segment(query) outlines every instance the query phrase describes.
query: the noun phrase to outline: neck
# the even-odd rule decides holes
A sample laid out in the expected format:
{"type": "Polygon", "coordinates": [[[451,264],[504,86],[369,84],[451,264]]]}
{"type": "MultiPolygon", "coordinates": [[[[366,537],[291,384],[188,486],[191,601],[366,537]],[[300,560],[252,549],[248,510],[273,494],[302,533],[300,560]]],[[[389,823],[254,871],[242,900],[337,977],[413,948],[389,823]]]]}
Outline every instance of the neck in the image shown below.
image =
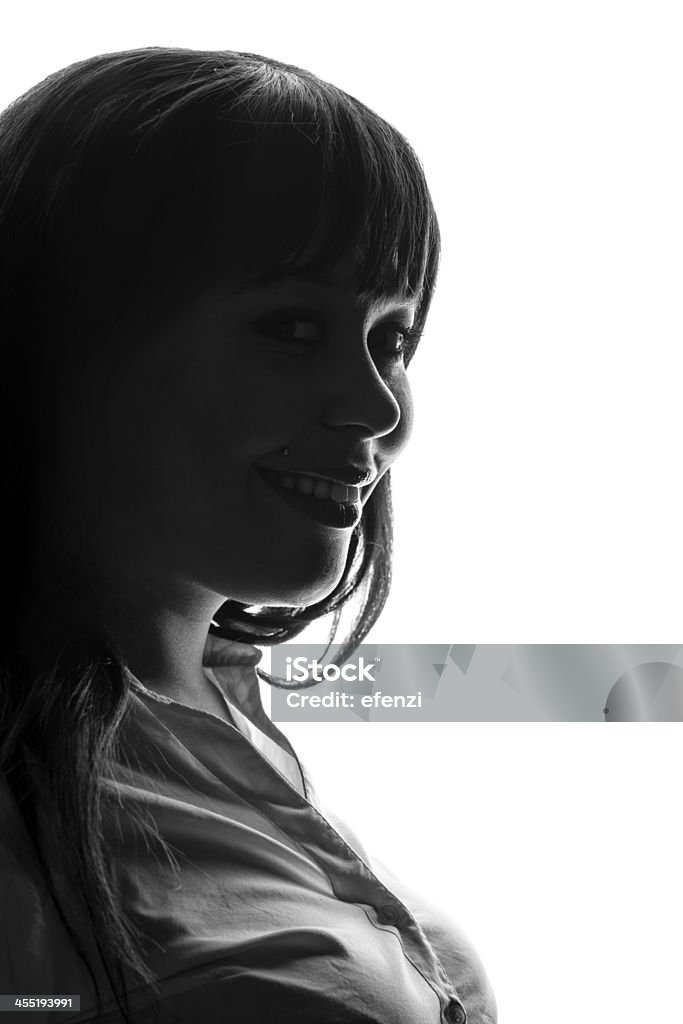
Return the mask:
{"type": "Polygon", "coordinates": [[[125,582],[120,580],[108,589],[104,616],[106,625],[117,645],[129,670],[147,687],[170,697],[191,703],[199,693],[205,691],[207,683],[202,669],[203,657],[211,620],[223,601],[224,597],[176,582],[141,579],[134,581],[129,578],[125,582]]]}

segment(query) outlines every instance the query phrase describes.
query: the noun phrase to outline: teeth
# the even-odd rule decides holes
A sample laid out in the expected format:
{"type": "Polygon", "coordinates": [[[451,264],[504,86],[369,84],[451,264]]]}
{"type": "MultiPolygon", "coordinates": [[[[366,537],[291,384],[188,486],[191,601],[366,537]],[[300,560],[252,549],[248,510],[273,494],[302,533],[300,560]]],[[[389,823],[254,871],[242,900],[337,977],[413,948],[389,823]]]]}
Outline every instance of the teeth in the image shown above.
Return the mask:
{"type": "Polygon", "coordinates": [[[337,503],[350,504],[360,502],[360,488],[353,486],[349,486],[336,482],[300,475],[294,476],[270,471],[269,475],[287,489],[296,490],[306,495],[311,495],[320,500],[331,500],[337,503]]]}
{"type": "Polygon", "coordinates": [[[359,499],[359,493],[358,488],[348,486],[334,482],[330,488],[330,498],[336,502],[345,503],[350,503],[359,499]],[[350,492],[356,492],[355,495],[350,492]]]}

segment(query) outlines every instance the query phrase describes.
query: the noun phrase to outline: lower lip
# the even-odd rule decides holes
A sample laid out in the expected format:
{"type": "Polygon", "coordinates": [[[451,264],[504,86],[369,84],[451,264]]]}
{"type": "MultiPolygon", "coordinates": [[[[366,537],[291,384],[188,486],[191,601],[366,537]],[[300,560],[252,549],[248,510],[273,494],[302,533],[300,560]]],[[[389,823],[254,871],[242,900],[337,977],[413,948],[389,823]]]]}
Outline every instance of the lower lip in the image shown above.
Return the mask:
{"type": "Polygon", "coordinates": [[[312,495],[305,495],[297,489],[290,489],[283,486],[275,475],[270,475],[267,471],[259,470],[260,475],[277,495],[293,508],[319,523],[340,530],[347,530],[356,526],[361,519],[362,509],[360,502],[351,504],[341,504],[325,498],[320,500],[312,495]]]}

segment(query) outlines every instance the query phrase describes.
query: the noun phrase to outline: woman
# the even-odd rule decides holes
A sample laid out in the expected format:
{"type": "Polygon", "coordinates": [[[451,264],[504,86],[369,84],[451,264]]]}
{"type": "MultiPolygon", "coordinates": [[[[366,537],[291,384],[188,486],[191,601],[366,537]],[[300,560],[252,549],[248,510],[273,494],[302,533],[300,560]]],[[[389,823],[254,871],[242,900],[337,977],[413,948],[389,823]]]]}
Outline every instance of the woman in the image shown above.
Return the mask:
{"type": "Polygon", "coordinates": [[[2,194],[0,204],[7,509],[1,693],[3,993],[81,995],[80,1012],[45,1007],[44,1020],[378,1022],[492,1021],[496,1011],[482,970],[467,941],[385,873],[343,824],[323,811],[293,749],[260,707],[256,646],[288,640],[319,616],[332,615],[332,636],[349,601],[358,604],[343,655],[360,643],[382,609],[390,580],[389,468],[409,438],[412,411],[406,371],[427,316],[438,260],[438,226],[420,165],[404,138],[359,102],[304,71],[254,55],[153,48],[95,57],[53,75],[10,106],[1,123],[2,194]]]}

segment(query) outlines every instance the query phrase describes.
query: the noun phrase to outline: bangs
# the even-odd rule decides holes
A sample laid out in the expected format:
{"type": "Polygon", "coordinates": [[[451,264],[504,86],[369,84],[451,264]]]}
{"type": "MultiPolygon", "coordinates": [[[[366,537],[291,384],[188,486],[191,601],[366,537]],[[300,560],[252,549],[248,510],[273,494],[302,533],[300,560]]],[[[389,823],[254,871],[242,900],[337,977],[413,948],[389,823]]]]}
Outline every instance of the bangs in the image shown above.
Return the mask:
{"type": "Polygon", "coordinates": [[[297,80],[280,96],[274,110],[273,97],[268,95],[263,113],[279,116],[280,124],[259,122],[253,161],[242,198],[250,219],[256,248],[250,252],[251,280],[266,280],[285,271],[317,277],[329,275],[343,262],[352,265],[359,293],[370,296],[394,294],[419,301],[434,270],[433,262],[438,250],[438,226],[422,169],[406,139],[367,108],[333,87],[302,88],[297,80]]]}
{"type": "Polygon", "coordinates": [[[107,92],[99,83],[98,68],[89,84],[88,106],[100,88],[99,120],[90,116],[87,132],[80,137],[72,190],[77,206],[64,221],[70,224],[61,265],[73,281],[52,278],[62,295],[74,295],[84,323],[107,331],[124,320],[162,320],[207,287],[262,285],[289,274],[330,279],[339,266],[352,267],[360,296],[397,296],[416,302],[416,333],[422,330],[436,279],[440,230],[420,162],[405,137],[359,101],[306,71],[253,55],[163,50],[125,53],[117,66],[118,83],[106,67],[107,92]],[[127,92],[132,74],[139,78],[137,96],[127,92]]]}
{"type": "MultiPolygon", "coordinates": [[[[181,265],[188,269],[179,247],[192,255],[191,272],[173,286],[177,296],[197,281],[231,283],[241,287],[268,283],[287,274],[330,279],[339,265],[352,266],[359,294],[367,296],[397,295],[416,302],[418,330],[425,319],[436,276],[439,250],[438,224],[421,165],[403,136],[353,97],[303,71],[254,58],[250,84],[232,88],[228,69],[212,66],[210,75],[194,75],[192,86],[141,126],[139,151],[163,151],[167,168],[165,186],[155,177],[153,206],[174,210],[173,218],[160,214],[147,237],[158,239],[164,222],[173,229],[164,251],[177,254],[181,265]]],[[[159,106],[158,97],[150,96],[149,107],[159,106]]],[[[147,277],[154,271],[150,259],[147,277]]]]}

